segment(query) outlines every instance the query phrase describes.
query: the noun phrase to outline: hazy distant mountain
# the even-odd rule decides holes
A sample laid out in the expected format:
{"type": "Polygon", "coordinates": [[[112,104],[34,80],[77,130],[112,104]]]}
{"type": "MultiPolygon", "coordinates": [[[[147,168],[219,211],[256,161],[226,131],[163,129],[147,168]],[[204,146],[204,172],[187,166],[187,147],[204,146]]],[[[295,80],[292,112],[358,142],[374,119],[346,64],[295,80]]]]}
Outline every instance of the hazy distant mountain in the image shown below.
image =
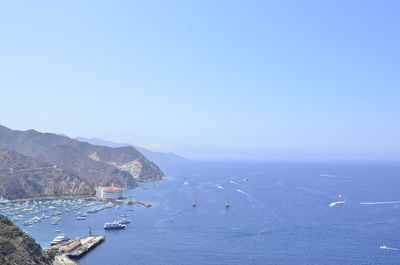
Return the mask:
{"type": "MultiPolygon", "coordinates": [[[[17,161],[11,161],[11,164],[16,163],[23,167],[29,167],[28,164],[32,164],[34,158],[35,163],[45,163],[49,165],[57,165],[58,168],[72,172],[82,181],[93,187],[97,185],[110,185],[113,183],[120,186],[128,188],[137,186],[136,181],[142,181],[160,179],[165,176],[158,167],[133,147],[114,148],[89,144],[63,136],[50,133],[43,133],[32,130],[23,131],[13,130],[0,125],[0,147],[16,151],[12,156],[17,161]],[[24,156],[17,156],[18,152],[24,156]]],[[[25,182],[31,186],[38,185],[45,189],[47,194],[49,188],[38,183],[42,180],[33,176],[34,180],[25,182]]],[[[41,191],[39,187],[32,190],[25,186],[26,196],[30,196],[29,192],[34,192],[37,196],[41,191]]],[[[70,188],[65,186],[61,188],[62,194],[66,194],[70,188]]],[[[15,171],[11,176],[4,173],[4,177],[19,176],[15,171]]],[[[32,177],[28,174],[20,177],[28,179],[32,177]]],[[[54,172],[47,175],[49,176],[59,176],[54,172]]]]}
{"type": "Polygon", "coordinates": [[[50,265],[54,263],[51,260],[42,250],[39,244],[36,243],[33,238],[19,228],[10,221],[6,216],[0,215],[0,264],[5,265],[19,265],[23,264],[50,265]]]}
{"type": "Polygon", "coordinates": [[[90,138],[76,137],[75,139],[80,141],[82,142],[86,142],[91,144],[112,147],[121,147],[132,146],[142,153],[145,157],[152,161],[157,162],[172,162],[187,161],[187,159],[172,152],[156,152],[140,147],[122,143],[116,143],[96,138],[90,138]]]}

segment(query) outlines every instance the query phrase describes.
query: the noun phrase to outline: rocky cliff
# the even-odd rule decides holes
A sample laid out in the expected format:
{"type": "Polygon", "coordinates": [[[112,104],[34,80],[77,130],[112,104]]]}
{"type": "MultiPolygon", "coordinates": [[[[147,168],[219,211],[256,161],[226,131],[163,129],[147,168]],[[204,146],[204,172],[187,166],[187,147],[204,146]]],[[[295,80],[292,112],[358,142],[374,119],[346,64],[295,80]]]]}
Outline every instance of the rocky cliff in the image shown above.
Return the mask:
{"type": "Polygon", "coordinates": [[[0,215],[0,265],[51,265],[52,262],[48,256],[44,254],[40,246],[27,234],[22,231],[10,221],[7,217],[0,215]]]}

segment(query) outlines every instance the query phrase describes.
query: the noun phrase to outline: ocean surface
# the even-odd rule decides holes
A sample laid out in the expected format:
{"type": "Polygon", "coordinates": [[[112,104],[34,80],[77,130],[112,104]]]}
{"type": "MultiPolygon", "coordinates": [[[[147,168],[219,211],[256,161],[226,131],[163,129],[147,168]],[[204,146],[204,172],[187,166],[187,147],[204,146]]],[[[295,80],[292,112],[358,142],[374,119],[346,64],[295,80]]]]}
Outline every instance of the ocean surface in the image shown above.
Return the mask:
{"type": "Polygon", "coordinates": [[[24,226],[22,221],[16,223],[34,237],[42,246],[46,246],[57,235],[54,230],[59,229],[71,237],[84,236],[91,225],[94,233],[106,235],[106,241],[78,261],[80,265],[126,265],[130,264],[147,265],[214,265],[218,264],[235,265],[281,265],[297,264],[312,265],[400,264],[400,163],[390,162],[205,162],[165,163],[159,165],[168,177],[164,180],[142,184],[140,188],[126,191],[124,195],[153,203],[151,208],[123,205],[119,208],[110,208],[91,214],[83,221],[74,220],[75,210],[63,213],[59,225],[51,225],[48,219],[29,227],[24,226]],[[103,231],[104,222],[122,219],[121,214],[128,214],[131,222],[124,231],[103,231]],[[192,207],[193,196],[198,201],[197,207],[192,207]],[[230,207],[226,209],[225,202],[229,197],[230,207]]]}

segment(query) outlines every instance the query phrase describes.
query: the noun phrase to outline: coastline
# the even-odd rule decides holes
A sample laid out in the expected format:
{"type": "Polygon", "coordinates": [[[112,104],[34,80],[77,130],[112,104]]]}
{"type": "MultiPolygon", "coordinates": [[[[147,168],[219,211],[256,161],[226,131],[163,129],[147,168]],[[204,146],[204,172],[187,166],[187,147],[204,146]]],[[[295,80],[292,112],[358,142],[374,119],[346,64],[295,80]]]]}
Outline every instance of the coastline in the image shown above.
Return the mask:
{"type": "MultiPolygon", "coordinates": [[[[36,201],[58,200],[60,199],[67,200],[80,200],[78,199],[85,200],[96,200],[96,199],[95,195],[63,195],[59,196],[46,196],[30,197],[14,199],[8,199],[8,201],[13,203],[17,202],[36,201]]],[[[160,178],[147,179],[143,180],[137,180],[137,185],[134,187],[123,188],[123,190],[128,190],[141,188],[143,187],[139,184],[141,183],[145,183],[164,180],[168,176],[164,176],[160,178]]],[[[128,198],[123,198],[126,199],[128,198]]]]}

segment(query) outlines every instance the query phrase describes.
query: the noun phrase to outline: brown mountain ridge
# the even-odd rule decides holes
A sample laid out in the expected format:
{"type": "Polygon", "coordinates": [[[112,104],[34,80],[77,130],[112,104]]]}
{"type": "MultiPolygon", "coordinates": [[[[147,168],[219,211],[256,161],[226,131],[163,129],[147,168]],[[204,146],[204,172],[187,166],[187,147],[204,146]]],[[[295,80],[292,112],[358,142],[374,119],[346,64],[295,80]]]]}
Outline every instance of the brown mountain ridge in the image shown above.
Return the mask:
{"type": "Polygon", "coordinates": [[[10,129],[0,125],[0,172],[0,192],[5,198],[12,183],[18,184],[21,188],[13,197],[21,198],[44,195],[74,195],[93,194],[96,186],[113,184],[127,188],[136,187],[138,181],[144,181],[162,179],[164,175],[157,165],[150,161],[133,147],[125,147],[115,148],[100,146],[78,141],[65,136],[49,133],[43,133],[33,130],[22,131],[10,129]]]}

